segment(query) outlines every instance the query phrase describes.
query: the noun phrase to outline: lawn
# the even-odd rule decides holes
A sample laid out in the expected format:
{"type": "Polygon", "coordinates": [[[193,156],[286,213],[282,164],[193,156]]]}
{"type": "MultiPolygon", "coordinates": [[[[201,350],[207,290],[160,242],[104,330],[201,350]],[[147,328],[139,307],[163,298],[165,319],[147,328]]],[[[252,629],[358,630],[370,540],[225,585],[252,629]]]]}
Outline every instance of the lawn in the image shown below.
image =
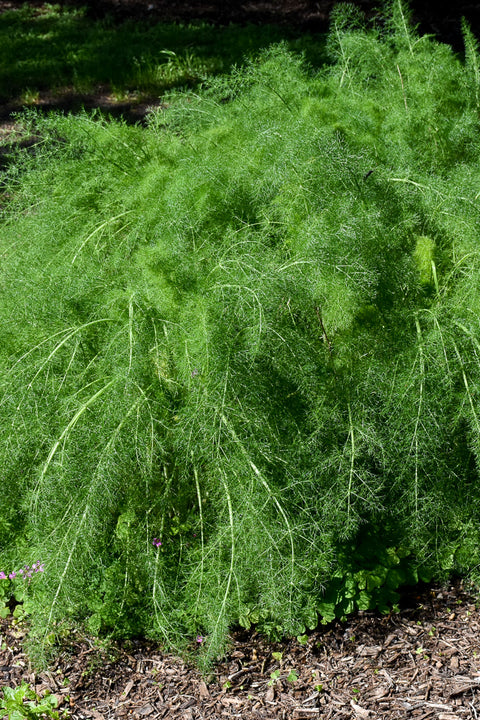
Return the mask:
{"type": "Polygon", "coordinates": [[[225,73],[257,56],[264,47],[283,40],[292,51],[303,52],[315,63],[321,63],[324,59],[324,46],[321,36],[273,25],[256,25],[215,27],[201,22],[186,24],[175,23],[165,24],[134,20],[116,23],[108,19],[94,21],[81,9],[62,10],[59,5],[47,5],[40,9],[26,5],[21,9],[0,13],[0,101],[16,99],[23,104],[34,104],[42,92],[53,94],[67,90],[80,94],[92,93],[107,86],[118,99],[158,96],[173,88],[198,86],[206,76],[225,73]]]}

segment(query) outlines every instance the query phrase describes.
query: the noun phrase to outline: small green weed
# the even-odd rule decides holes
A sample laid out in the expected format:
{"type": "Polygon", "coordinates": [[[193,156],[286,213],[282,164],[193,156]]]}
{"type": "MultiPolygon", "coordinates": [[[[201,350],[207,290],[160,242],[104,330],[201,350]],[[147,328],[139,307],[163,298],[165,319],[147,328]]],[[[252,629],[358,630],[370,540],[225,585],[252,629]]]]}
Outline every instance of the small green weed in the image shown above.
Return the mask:
{"type": "Polygon", "coordinates": [[[31,565],[26,565],[17,571],[12,571],[7,575],[4,571],[0,571],[0,604],[3,603],[3,607],[0,606],[0,617],[6,618],[11,612],[15,618],[20,618],[27,614],[29,609],[28,598],[28,588],[33,577],[38,573],[43,573],[44,569],[44,564],[40,562],[36,562],[31,565]]]}
{"type": "Polygon", "coordinates": [[[267,684],[269,685],[267,686],[272,686],[276,684],[280,677],[281,673],[280,669],[278,669],[270,673],[270,679],[267,684]]]}
{"type": "Polygon", "coordinates": [[[368,537],[358,541],[353,545],[349,545],[339,550],[340,568],[327,585],[324,596],[318,606],[322,624],[326,624],[337,618],[342,618],[356,610],[377,609],[384,613],[397,610],[400,597],[398,590],[402,585],[416,585],[419,579],[425,581],[431,578],[426,570],[419,570],[416,560],[406,548],[379,548],[379,540],[374,537],[368,537]]]}

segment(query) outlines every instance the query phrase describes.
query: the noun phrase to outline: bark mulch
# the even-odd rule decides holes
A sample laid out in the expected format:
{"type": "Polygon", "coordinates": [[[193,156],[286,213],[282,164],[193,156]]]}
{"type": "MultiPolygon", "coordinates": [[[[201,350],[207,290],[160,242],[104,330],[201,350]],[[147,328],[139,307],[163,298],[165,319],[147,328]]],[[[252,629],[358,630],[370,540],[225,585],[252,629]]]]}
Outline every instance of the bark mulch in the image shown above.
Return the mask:
{"type": "Polygon", "coordinates": [[[228,654],[216,666],[209,678],[203,678],[193,664],[173,655],[163,653],[160,646],[141,640],[103,648],[91,638],[79,637],[62,649],[49,669],[36,673],[23,649],[27,626],[6,620],[1,623],[0,685],[16,686],[24,679],[41,695],[47,690],[56,694],[62,709],[67,709],[72,720],[148,719],[217,720],[240,718],[247,720],[302,720],[320,718],[325,720],[368,719],[461,720],[480,717],[480,613],[476,599],[465,591],[460,582],[444,587],[430,586],[410,598],[409,606],[388,617],[366,612],[316,631],[302,644],[296,639],[273,644],[255,632],[232,632],[228,654]]]}

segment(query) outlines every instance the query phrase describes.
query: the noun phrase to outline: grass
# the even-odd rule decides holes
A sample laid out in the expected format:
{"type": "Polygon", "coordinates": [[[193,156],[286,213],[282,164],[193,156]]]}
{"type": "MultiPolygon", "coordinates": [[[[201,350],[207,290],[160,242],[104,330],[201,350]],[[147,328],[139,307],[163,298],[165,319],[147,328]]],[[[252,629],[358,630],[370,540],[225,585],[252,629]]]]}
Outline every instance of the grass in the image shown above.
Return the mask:
{"type": "Polygon", "coordinates": [[[185,25],[127,21],[120,24],[114,24],[108,20],[98,23],[87,18],[82,10],[62,10],[58,5],[48,5],[41,11],[25,6],[21,9],[0,14],[0,99],[18,98],[25,104],[34,103],[40,91],[59,92],[68,88],[77,93],[86,94],[106,86],[118,97],[162,95],[166,90],[184,86],[195,87],[208,75],[229,72],[231,68],[257,56],[262,48],[284,39],[292,50],[306,52],[316,61],[320,59],[323,49],[319,38],[275,26],[236,26],[216,27],[200,23],[185,25]]]}
{"type": "Polygon", "coordinates": [[[145,129],[95,117],[25,114],[22,123],[38,141],[34,151],[19,152],[2,179],[8,198],[0,225],[0,418],[4,490],[0,551],[5,566],[42,561],[46,569],[28,597],[34,636],[44,648],[65,622],[80,618],[93,633],[128,635],[143,634],[184,649],[200,635],[203,663],[211,663],[224,648],[229,626],[254,623],[272,636],[292,635],[358,609],[391,607],[400,584],[458,571],[479,578],[480,364],[478,214],[479,187],[478,54],[475,39],[466,27],[466,62],[432,38],[418,37],[408,24],[407,8],[397,0],[387,5],[384,25],[367,29],[347,7],[336,11],[327,45],[331,64],[315,69],[282,42],[227,74],[205,80],[201,88],[173,92],[145,129]]]}

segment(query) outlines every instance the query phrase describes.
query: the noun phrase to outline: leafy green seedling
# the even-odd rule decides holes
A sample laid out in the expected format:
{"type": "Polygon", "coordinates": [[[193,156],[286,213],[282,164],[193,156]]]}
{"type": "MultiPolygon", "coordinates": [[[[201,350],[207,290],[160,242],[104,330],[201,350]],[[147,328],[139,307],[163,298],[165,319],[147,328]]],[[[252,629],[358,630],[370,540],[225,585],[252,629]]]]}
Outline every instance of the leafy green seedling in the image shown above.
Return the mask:
{"type": "MultiPolygon", "coordinates": [[[[2,688],[4,697],[0,702],[0,709],[4,715],[8,716],[9,720],[34,720],[45,717],[55,720],[59,720],[60,716],[56,709],[58,704],[57,698],[51,694],[46,694],[42,699],[27,683],[23,682],[19,686],[15,688],[6,687],[2,688]]],[[[66,713],[62,713],[63,718],[66,713]]]]}
{"type": "Polygon", "coordinates": [[[278,669],[269,674],[271,679],[267,682],[269,686],[273,686],[278,680],[280,676],[280,670],[278,669]]]}

